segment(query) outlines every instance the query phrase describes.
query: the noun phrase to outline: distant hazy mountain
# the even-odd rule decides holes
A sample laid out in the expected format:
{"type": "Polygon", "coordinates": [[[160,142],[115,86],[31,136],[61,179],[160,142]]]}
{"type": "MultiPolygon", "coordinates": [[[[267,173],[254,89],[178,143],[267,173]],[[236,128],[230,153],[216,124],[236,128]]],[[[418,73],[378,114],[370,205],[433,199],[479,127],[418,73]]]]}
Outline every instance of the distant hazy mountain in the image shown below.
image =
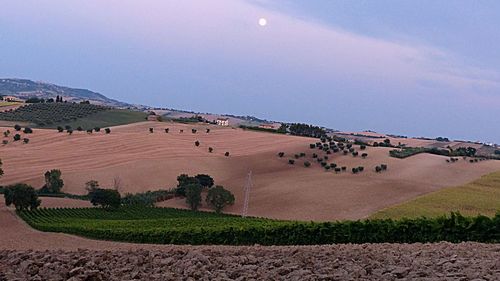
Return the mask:
{"type": "Polygon", "coordinates": [[[7,95],[15,96],[21,98],[37,97],[40,98],[54,98],[58,95],[63,97],[65,100],[77,102],[81,101],[88,100],[92,103],[118,107],[130,107],[131,105],[127,103],[108,98],[101,94],[85,89],[78,89],[61,86],[43,82],[37,82],[25,79],[14,79],[0,78],[0,95],[6,96],[7,95]]]}

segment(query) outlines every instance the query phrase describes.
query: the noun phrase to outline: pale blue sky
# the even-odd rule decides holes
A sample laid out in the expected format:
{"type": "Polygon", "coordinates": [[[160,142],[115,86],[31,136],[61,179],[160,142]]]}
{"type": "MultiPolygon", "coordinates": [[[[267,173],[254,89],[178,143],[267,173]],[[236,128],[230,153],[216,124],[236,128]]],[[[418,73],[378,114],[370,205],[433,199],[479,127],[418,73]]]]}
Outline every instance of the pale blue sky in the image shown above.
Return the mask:
{"type": "Polygon", "coordinates": [[[333,1],[215,0],[143,1],[121,0],[27,0],[23,1],[0,1],[0,77],[15,77],[46,81],[68,86],[87,88],[123,101],[197,111],[251,115],[275,120],[312,123],[342,130],[370,130],[415,136],[444,136],[452,138],[500,142],[498,123],[500,115],[500,31],[500,1],[333,1]],[[268,18],[268,26],[262,27],[257,24],[260,17],[268,18]]]}

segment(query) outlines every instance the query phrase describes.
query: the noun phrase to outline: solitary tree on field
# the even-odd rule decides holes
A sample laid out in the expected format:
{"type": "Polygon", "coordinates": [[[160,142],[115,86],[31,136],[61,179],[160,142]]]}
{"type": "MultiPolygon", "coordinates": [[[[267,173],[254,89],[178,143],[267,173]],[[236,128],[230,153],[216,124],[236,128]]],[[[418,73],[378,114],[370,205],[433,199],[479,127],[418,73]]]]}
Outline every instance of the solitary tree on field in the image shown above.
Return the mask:
{"type": "Polygon", "coordinates": [[[42,191],[49,193],[60,193],[62,188],[63,188],[64,184],[63,180],[61,178],[61,171],[57,169],[53,169],[53,170],[48,171],[44,174],[45,178],[45,185],[42,189],[42,191]]]}
{"type": "Polygon", "coordinates": [[[225,206],[234,204],[235,198],[233,194],[229,191],[225,189],[221,186],[216,186],[208,191],[208,193],[206,199],[207,204],[213,208],[217,213],[221,212],[225,206]]]}

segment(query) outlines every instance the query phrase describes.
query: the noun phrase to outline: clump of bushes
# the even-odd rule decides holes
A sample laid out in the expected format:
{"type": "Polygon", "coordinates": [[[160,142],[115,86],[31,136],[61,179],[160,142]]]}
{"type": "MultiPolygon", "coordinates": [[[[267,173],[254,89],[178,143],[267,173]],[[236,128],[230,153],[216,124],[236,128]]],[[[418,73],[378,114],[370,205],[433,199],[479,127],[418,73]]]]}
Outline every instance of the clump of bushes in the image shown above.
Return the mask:
{"type": "Polygon", "coordinates": [[[201,143],[197,140],[198,141],[194,141],[196,142],[194,143],[197,148],[200,144],[201,143]]]}
{"type": "Polygon", "coordinates": [[[279,152],[278,155],[280,158],[284,157],[285,153],[283,152],[279,152]]]}
{"type": "Polygon", "coordinates": [[[366,153],[364,153],[360,156],[364,159],[369,155],[366,153]]]}
{"type": "Polygon", "coordinates": [[[14,141],[18,141],[22,139],[21,138],[20,134],[15,134],[13,138],[14,141]]]}
{"type": "Polygon", "coordinates": [[[154,128],[150,127],[152,128],[149,128],[149,132],[152,133],[154,132],[154,128]]]}
{"type": "Polygon", "coordinates": [[[227,157],[231,156],[230,155],[230,153],[229,152],[225,152],[224,156],[225,155],[227,157]]]}
{"type": "Polygon", "coordinates": [[[105,132],[106,134],[110,134],[111,132],[110,128],[105,128],[105,132]]]}
{"type": "Polygon", "coordinates": [[[294,165],[295,164],[295,160],[291,159],[289,159],[288,162],[290,165],[294,165]]]}
{"type": "Polygon", "coordinates": [[[218,186],[215,187],[209,190],[206,199],[206,203],[214,209],[216,213],[221,213],[224,208],[228,205],[233,205],[235,201],[235,198],[233,194],[229,191],[218,185],[218,186]]]}
{"type": "Polygon", "coordinates": [[[213,148],[211,147],[208,148],[209,153],[212,153],[213,152],[213,148]]]}
{"type": "Polygon", "coordinates": [[[305,161],[304,164],[305,167],[310,167],[311,165],[312,164],[308,161],[305,161]]]}

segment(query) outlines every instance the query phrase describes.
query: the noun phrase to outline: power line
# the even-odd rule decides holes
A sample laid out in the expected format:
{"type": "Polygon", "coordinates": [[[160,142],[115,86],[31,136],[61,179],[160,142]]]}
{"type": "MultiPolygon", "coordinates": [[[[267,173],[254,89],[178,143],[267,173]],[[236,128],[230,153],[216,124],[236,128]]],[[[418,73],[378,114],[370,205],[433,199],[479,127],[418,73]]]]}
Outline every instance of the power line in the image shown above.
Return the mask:
{"type": "Polygon", "coordinates": [[[250,193],[252,185],[252,171],[249,171],[244,189],[244,204],[242,213],[242,217],[246,217],[248,213],[248,208],[250,196],[250,193]]]}

